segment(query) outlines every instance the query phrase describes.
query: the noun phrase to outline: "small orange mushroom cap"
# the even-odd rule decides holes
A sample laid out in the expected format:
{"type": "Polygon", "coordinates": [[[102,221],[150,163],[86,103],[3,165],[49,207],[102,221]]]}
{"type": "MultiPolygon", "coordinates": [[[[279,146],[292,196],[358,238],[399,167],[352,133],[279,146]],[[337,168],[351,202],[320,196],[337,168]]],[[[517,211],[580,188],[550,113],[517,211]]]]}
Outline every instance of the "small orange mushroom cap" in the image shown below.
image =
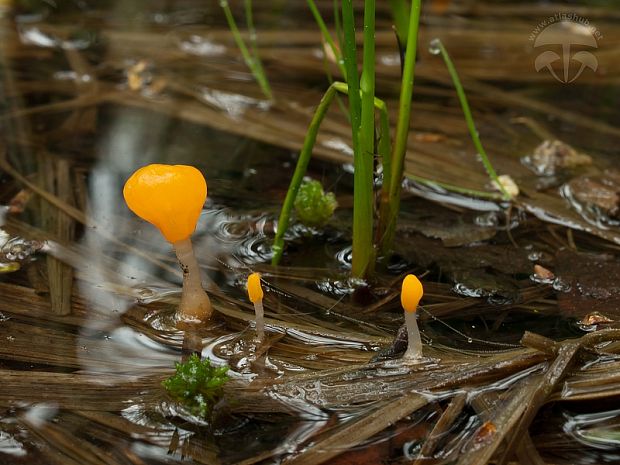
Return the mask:
{"type": "Polygon", "coordinates": [[[123,191],[124,198],[129,208],[137,215],[157,227],[169,242],[174,243],[189,238],[194,231],[201,211],[207,196],[207,184],[201,172],[192,166],[180,165],[150,164],[139,169],[126,181],[123,191]]]}
{"type": "Polygon", "coordinates": [[[262,300],[264,295],[261,284],[261,278],[259,273],[253,273],[249,275],[247,282],[247,289],[249,298],[252,303],[255,303],[262,300]]]}
{"type": "Polygon", "coordinates": [[[412,274],[408,274],[403,281],[401,293],[401,303],[406,312],[415,312],[420,301],[423,295],[423,286],[417,277],[412,274]]]}

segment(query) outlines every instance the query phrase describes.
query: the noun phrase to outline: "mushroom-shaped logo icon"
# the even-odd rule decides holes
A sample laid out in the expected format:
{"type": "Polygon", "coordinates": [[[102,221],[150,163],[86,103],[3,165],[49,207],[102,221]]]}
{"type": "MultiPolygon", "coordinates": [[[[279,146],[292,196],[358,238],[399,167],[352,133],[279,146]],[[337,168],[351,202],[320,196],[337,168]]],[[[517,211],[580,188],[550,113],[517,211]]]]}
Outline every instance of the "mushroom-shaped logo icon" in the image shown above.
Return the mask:
{"type": "Polygon", "coordinates": [[[596,72],[598,65],[598,61],[594,54],[585,50],[572,54],[571,47],[576,46],[584,46],[594,48],[598,47],[597,41],[587,27],[581,24],[570,21],[560,21],[547,27],[539,34],[534,43],[534,48],[553,45],[561,45],[562,56],[553,50],[545,50],[537,56],[534,63],[536,71],[547,69],[555,79],[563,83],[570,83],[574,81],[582,74],[586,67],[596,72]],[[571,78],[570,71],[571,60],[581,64],[578,70],[571,78]],[[562,65],[563,73],[560,77],[552,65],[559,60],[562,65]]]}

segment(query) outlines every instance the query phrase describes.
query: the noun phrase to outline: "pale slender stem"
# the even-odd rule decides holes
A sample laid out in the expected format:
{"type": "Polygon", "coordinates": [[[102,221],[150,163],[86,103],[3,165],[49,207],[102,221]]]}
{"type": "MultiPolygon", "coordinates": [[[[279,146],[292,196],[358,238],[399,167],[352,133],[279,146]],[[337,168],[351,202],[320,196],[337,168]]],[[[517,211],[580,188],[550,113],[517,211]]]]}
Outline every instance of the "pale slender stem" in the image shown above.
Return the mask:
{"type": "Polygon", "coordinates": [[[403,361],[412,361],[420,359],[423,355],[422,350],[423,347],[421,338],[417,323],[417,312],[411,312],[405,311],[405,319],[408,335],[408,347],[403,357],[403,361]]]}
{"type": "Polygon", "coordinates": [[[256,319],[256,329],[258,341],[261,342],[264,340],[264,309],[262,300],[255,302],[254,304],[256,319]]]}
{"type": "Polygon", "coordinates": [[[201,272],[193,250],[191,239],[186,239],[172,244],[183,272],[183,287],[181,300],[177,314],[180,320],[196,320],[205,321],[212,315],[212,308],[210,300],[202,286],[201,272]]]}

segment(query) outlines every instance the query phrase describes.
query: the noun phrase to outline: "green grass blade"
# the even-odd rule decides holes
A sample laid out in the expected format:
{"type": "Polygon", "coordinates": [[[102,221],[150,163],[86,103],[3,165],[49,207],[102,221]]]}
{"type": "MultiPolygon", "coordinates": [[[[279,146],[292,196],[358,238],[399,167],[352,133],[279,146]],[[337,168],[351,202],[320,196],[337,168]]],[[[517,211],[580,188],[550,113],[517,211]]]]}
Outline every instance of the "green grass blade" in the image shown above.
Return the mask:
{"type": "Polygon", "coordinates": [[[346,80],[346,72],[342,56],[331,35],[314,1],[315,0],[307,0],[308,5],[320,30],[324,40],[330,48],[335,58],[336,58],[336,62],[344,79],[346,80]]]}
{"type": "Polygon", "coordinates": [[[436,53],[437,50],[441,55],[445,63],[452,80],[458,96],[470,135],[473,143],[477,151],[480,155],[483,165],[490,179],[500,190],[505,200],[510,200],[512,196],[508,193],[500,182],[497,174],[489,159],[480,139],[465,92],[453,62],[449,54],[440,39],[434,39],[431,43],[431,51],[436,53]]]}
{"type": "MultiPolygon", "coordinates": [[[[269,100],[273,100],[273,95],[259,56],[256,52],[253,57],[245,43],[238,28],[227,0],[220,0],[220,5],[224,12],[229,28],[246,64],[254,76],[262,91],[269,100]]],[[[250,16],[248,24],[253,26],[251,14],[251,0],[246,0],[246,15],[249,4],[250,16]]],[[[252,36],[252,31],[249,32],[252,36]]]]}
{"type": "Polygon", "coordinates": [[[406,177],[411,180],[432,187],[438,187],[447,191],[466,195],[472,197],[495,200],[502,200],[502,195],[498,193],[494,193],[485,191],[481,191],[462,187],[430,179],[408,174],[406,177]]]}

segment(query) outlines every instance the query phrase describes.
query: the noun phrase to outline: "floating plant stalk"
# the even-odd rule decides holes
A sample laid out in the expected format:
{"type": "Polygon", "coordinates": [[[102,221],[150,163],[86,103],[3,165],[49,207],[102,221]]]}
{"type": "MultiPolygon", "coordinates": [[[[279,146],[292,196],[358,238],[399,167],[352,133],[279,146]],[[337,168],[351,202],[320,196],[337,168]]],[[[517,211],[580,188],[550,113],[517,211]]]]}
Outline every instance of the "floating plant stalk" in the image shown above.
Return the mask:
{"type": "Polygon", "coordinates": [[[501,192],[505,200],[510,200],[512,196],[503,185],[490,161],[482,144],[477,130],[465,92],[453,62],[447,50],[439,38],[432,39],[429,49],[431,53],[436,55],[441,54],[452,80],[458,96],[470,135],[473,143],[476,149],[479,154],[484,167],[489,177],[493,183],[501,192]]]}
{"type": "Polygon", "coordinates": [[[212,307],[208,296],[202,287],[200,269],[194,254],[190,237],[194,231],[201,211],[207,196],[207,184],[200,171],[193,167],[184,165],[174,165],[152,164],[138,169],[125,183],[123,194],[129,208],[138,216],[156,226],[173,247],[183,271],[183,291],[177,317],[181,320],[206,320],[212,315],[212,307]]]}
{"type": "Polygon", "coordinates": [[[418,34],[421,5],[421,0],[413,0],[411,5],[406,46],[405,59],[401,83],[398,118],[391,162],[392,168],[388,199],[382,206],[380,213],[377,235],[380,241],[380,250],[381,254],[387,254],[392,246],[400,204],[405,157],[410,123],[411,103],[414,81],[418,34]]]}
{"type": "Polygon", "coordinates": [[[248,31],[250,35],[250,41],[252,49],[252,54],[248,49],[239,30],[227,0],[220,0],[220,5],[224,12],[229,28],[246,64],[252,73],[264,94],[269,100],[273,100],[273,95],[260,58],[256,44],[256,32],[254,28],[252,15],[251,0],[244,0],[245,6],[246,21],[248,26],[248,31]]]}

